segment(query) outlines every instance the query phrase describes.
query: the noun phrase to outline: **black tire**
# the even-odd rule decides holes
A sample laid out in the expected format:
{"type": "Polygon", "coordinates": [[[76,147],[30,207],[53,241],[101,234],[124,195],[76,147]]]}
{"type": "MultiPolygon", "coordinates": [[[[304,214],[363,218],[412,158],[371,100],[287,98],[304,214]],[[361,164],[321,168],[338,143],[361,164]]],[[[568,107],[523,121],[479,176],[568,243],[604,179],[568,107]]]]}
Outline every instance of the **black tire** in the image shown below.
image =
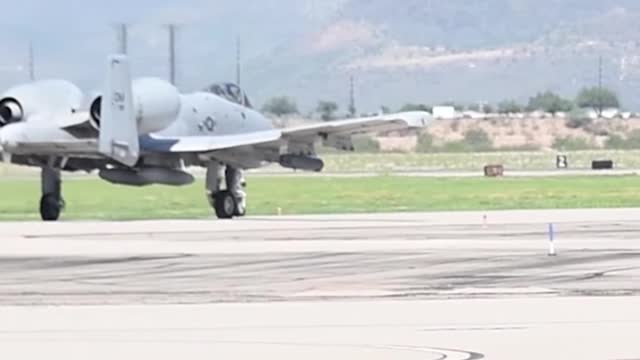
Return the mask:
{"type": "Polygon", "coordinates": [[[57,197],[53,195],[45,195],[41,198],[40,205],[40,214],[43,221],[56,221],[59,219],[62,209],[62,204],[61,200],[57,197]]]}
{"type": "Polygon", "coordinates": [[[214,207],[216,214],[219,219],[233,219],[237,207],[235,198],[233,197],[231,193],[227,191],[223,191],[216,194],[214,207]]]}

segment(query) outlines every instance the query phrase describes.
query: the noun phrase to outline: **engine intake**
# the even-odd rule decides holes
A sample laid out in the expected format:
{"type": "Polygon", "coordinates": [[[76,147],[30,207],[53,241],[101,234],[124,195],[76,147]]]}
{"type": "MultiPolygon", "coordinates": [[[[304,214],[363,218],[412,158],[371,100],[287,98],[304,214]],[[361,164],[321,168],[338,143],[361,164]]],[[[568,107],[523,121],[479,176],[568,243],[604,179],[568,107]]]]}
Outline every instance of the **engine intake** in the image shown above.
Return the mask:
{"type": "MultiPolygon", "coordinates": [[[[134,81],[132,85],[135,114],[139,134],[147,134],[160,131],[165,129],[173,123],[177,118],[181,108],[181,99],[180,94],[176,87],[169,83],[163,80],[154,78],[141,78],[134,81]]],[[[95,127],[99,128],[102,120],[102,96],[97,96],[90,105],[90,116],[95,127]]]]}
{"type": "Polygon", "coordinates": [[[7,98],[0,100],[0,127],[8,124],[17,122],[21,121],[24,117],[24,112],[22,107],[20,103],[16,99],[12,98],[7,98]]]}
{"type": "Polygon", "coordinates": [[[100,128],[101,115],[102,101],[102,96],[99,96],[91,103],[90,108],[90,117],[92,121],[94,126],[98,129],[100,128]]]}

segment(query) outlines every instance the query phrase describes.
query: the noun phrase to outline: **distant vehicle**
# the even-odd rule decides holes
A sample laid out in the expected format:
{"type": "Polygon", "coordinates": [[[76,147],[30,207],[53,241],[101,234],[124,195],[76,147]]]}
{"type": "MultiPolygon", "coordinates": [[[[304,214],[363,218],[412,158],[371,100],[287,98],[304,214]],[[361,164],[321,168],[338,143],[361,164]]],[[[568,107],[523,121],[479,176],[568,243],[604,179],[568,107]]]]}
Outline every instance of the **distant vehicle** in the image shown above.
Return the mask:
{"type": "Polygon", "coordinates": [[[63,80],[40,81],[18,86],[7,91],[0,101],[0,146],[5,162],[42,168],[42,195],[40,203],[40,215],[44,221],[57,221],[64,207],[61,188],[61,171],[98,171],[101,178],[112,183],[136,186],[159,184],[179,186],[193,183],[195,178],[184,169],[190,165],[207,168],[206,187],[210,203],[219,218],[227,219],[247,214],[243,170],[260,167],[269,163],[277,163],[284,167],[309,171],[322,171],[324,164],[315,151],[317,143],[343,150],[353,150],[352,134],[419,128],[427,126],[432,117],[427,112],[410,112],[322,123],[285,129],[275,129],[269,119],[253,109],[245,93],[235,84],[216,84],[203,91],[182,95],[171,83],[155,78],[131,79],[128,57],[122,55],[109,56],[106,80],[102,94],[84,104],[84,95],[75,85],[63,80]]]}

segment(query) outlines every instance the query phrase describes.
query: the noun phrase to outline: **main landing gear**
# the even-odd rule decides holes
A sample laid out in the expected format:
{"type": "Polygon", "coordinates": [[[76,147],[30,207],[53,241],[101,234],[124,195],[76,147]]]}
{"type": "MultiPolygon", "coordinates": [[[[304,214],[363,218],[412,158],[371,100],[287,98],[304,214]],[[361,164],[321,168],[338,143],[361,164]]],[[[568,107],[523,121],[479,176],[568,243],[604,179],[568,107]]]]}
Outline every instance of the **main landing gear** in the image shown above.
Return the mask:
{"type": "Polygon", "coordinates": [[[235,217],[242,217],[246,215],[246,192],[243,190],[246,185],[242,170],[230,166],[226,166],[216,162],[212,162],[207,166],[206,187],[208,199],[218,218],[223,219],[231,219],[235,217]],[[221,188],[224,181],[226,189],[221,188]]]}
{"type": "Polygon", "coordinates": [[[42,196],[40,202],[40,214],[43,221],[56,221],[58,220],[65,205],[61,192],[61,175],[59,170],[48,167],[43,167],[41,171],[41,182],[42,196]]]}

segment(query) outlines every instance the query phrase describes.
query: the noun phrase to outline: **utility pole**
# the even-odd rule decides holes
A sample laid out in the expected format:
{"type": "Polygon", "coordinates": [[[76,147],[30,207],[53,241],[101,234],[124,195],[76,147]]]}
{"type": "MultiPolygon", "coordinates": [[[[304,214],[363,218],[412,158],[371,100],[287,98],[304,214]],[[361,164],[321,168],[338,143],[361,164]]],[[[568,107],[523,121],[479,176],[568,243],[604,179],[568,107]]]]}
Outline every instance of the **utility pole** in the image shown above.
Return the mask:
{"type": "Polygon", "coordinates": [[[169,79],[171,84],[176,85],[176,34],[177,26],[174,24],[167,25],[169,33],[169,79]]]}
{"type": "Polygon", "coordinates": [[[355,90],[354,77],[353,74],[350,78],[350,92],[349,113],[351,117],[351,118],[355,118],[357,110],[356,111],[355,96],[355,90]]]}
{"type": "Polygon", "coordinates": [[[33,82],[34,80],[35,82],[35,64],[33,43],[31,42],[29,43],[28,60],[29,80],[33,82]]]}
{"type": "Polygon", "coordinates": [[[601,117],[603,112],[603,98],[602,100],[603,91],[602,93],[603,87],[603,59],[602,55],[599,56],[598,67],[598,117],[601,117]]]}
{"type": "Polygon", "coordinates": [[[603,59],[602,55],[599,56],[598,71],[598,88],[601,90],[603,86],[603,59]]]}
{"type": "Polygon", "coordinates": [[[117,46],[116,48],[118,53],[126,55],[127,53],[128,55],[128,25],[125,23],[119,23],[121,24],[117,24],[117,46]]]}

